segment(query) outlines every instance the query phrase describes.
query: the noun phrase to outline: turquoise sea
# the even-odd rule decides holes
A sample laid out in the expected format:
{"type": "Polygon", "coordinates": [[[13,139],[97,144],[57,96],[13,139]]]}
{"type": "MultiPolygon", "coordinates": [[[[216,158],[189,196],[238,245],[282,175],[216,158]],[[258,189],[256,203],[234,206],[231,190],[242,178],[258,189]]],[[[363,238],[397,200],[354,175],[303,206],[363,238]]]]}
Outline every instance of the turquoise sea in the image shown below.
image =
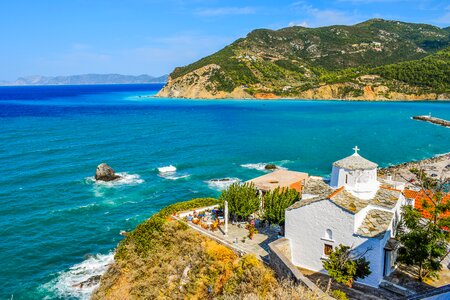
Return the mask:
{"type": "Polygon", "coordinates": [[[76,284],[103,271],[111,260],[114,248],[121,239],[120,230],[128,231],[166,205],[195,197],[217,196],[221,187],[213,184],[209,179],[229,177],[235,180],[245,180],[263,174],[262,163],[274,163],[286,168],[323,176],[329,175],[332,162],[350,154],[355,145],[361,148],[361,155],[384,166],[450,152],[450,129],[409,119],[414,115],[431,113],[435,116],[450,119],[450,102],[405,102],[275,101],[222,100],[218,101],[162,99],[151,98],[162,85],[106,85],[95,86],[0,87],[0,299],[87,298],[91,289],[77,289],[76,284]],[[104,161],[124,175],[124,179],[114,184],[96,184],[92,179],[97,165],[104,161]],[[157,167],[175,165],[178,171],[173,174],[159,174],[157,167]]]}

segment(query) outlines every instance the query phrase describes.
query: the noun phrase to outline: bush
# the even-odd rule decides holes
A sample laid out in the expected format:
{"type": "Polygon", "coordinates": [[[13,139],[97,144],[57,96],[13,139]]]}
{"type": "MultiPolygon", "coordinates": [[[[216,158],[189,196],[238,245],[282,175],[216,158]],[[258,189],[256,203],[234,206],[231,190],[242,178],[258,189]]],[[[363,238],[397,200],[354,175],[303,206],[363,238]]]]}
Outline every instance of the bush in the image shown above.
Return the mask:
{"type": "Polygon", "coordinates": [[[329,276],[337,282],[345,284],[352,288],[353,281],[358,278],[364,278],[371,274],[369,266],[369,262],[363,257],[352,257],[351,248],[347,246],[341,244],[334,249],[329,256],[329,258],[323,262],[324,269],[328,271],[329,276]]]}
{"type": "Polygon", "coordinates": [[[334,290],[331,292],[331,296],[336,299],[341,300],[347,300],[349,299],[346,294],[346,293],[340,290],[334,290]]]}
{"type": "Polygon", "coordinates": [[[158,237],[161,233],[163,226],[167,221],[167,217],[177,212],[218,204],[218,200],[214,198],[196,198],[188,201],[175,203],[164,208],[147,220],[137,226],[136,229],[129,233],[124,240],[119,243],[115,256],[116,260],[124,259],[129,255],[127,246],[132,242],[134,251],[144,255],[155,248],[154,241],[158,239],[158,237]]]}
{"type": "Polygon", "coordinates": [[[253,184],[247,183],[243,185],[236,183],[230,186],[227,190],[223,191],[219,198],[220,202],[228,201],[229,213],[235,216],[240,219],[246,219],[253,213],[259,209],[260,203],[260,199],[256,190],[253,184]]]}
{"type": "Polygon", "coordinates": [[[300,199],[300,193],[294,189],[283,189],[277,188],[270,192],[269,192],[264,195],[264,219],[271,223],[280,225],[284,225],[285,219],[285,210],[295,202],[300,199]]]}

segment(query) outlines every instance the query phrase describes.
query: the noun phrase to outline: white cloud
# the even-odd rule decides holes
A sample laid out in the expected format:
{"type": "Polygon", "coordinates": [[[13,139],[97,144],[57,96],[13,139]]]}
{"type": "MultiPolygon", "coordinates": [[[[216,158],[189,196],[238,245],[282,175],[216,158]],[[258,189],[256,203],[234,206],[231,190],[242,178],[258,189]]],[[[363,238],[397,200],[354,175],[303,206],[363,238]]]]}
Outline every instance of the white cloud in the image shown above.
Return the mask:
{"type": "Polygon", "coordinates": [[[210,16],[231,15],[246,15],[255,14],[258,10],[254,7],[220,7],[216,8],[212,8],[202,9],[196,11],[196,14],[202,16],[206,16],[210,17],[210,16]]]}
{"type": "Polygon", "coordinates": [[[450,12],[446,12],[448,13],[445,13],[442,17],[438,19],[438,22],[442,24],[449,25],[450,23],[450,12]]]}
{"type": "Polygon", "coordinates": [[[288,26],[290,27],[297,26],[306,27],[310,27],[308,23],[309,22],[304,21],[300,22],[296,22],[292,21],[293,22],[289,22],[288,26]]]}
{"type": "Polygon", "coordinates": [[[332,9],[320,9],[313,6],[303,1],[299,1],[292,4],[293,9],[298,13],[296,14],[302,15],[305,20],[303,21],[313,27],[319,26],[336,25],[340,24],[345,25],[353,24],[359,22],[364,18],[354,11],[352,12],[338,10],[332,9]]]}

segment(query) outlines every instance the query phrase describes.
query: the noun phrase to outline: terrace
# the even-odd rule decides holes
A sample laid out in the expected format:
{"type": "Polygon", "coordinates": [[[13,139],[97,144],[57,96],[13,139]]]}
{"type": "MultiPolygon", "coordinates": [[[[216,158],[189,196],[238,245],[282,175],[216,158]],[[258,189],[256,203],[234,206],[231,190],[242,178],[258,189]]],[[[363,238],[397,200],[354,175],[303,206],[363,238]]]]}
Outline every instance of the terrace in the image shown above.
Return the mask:
{"type": "Polygon", "coordinates": [[[201,233],[232,249],[239,254],[253,254],[264,262],[269,263],[269,244],[279,238],[280,226],[269,226],[265,223],[258,220],[253,220],[249,222],[243,222],[229,223],[226,229],[223,213],[217,206],[206,207],[195,210],[181,212],[171,217],[185,222],[188,226],[201,233]],[[249,226],[251,226],[256,230],[250,238],[250,233],[249,226]]]}

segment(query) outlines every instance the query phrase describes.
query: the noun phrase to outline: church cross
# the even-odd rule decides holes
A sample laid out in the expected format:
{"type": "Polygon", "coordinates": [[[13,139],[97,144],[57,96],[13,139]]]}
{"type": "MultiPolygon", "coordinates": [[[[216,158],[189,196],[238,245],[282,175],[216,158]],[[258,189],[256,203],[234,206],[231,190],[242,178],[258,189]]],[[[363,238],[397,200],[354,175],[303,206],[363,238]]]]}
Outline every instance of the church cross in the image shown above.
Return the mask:
{"type": "Polygon", "coordinates": [[[361,150],[357,147],[359,146],[355,146],[353,149],[355,152],[355,154],[358,154],[358,151],[361,150]]]}

